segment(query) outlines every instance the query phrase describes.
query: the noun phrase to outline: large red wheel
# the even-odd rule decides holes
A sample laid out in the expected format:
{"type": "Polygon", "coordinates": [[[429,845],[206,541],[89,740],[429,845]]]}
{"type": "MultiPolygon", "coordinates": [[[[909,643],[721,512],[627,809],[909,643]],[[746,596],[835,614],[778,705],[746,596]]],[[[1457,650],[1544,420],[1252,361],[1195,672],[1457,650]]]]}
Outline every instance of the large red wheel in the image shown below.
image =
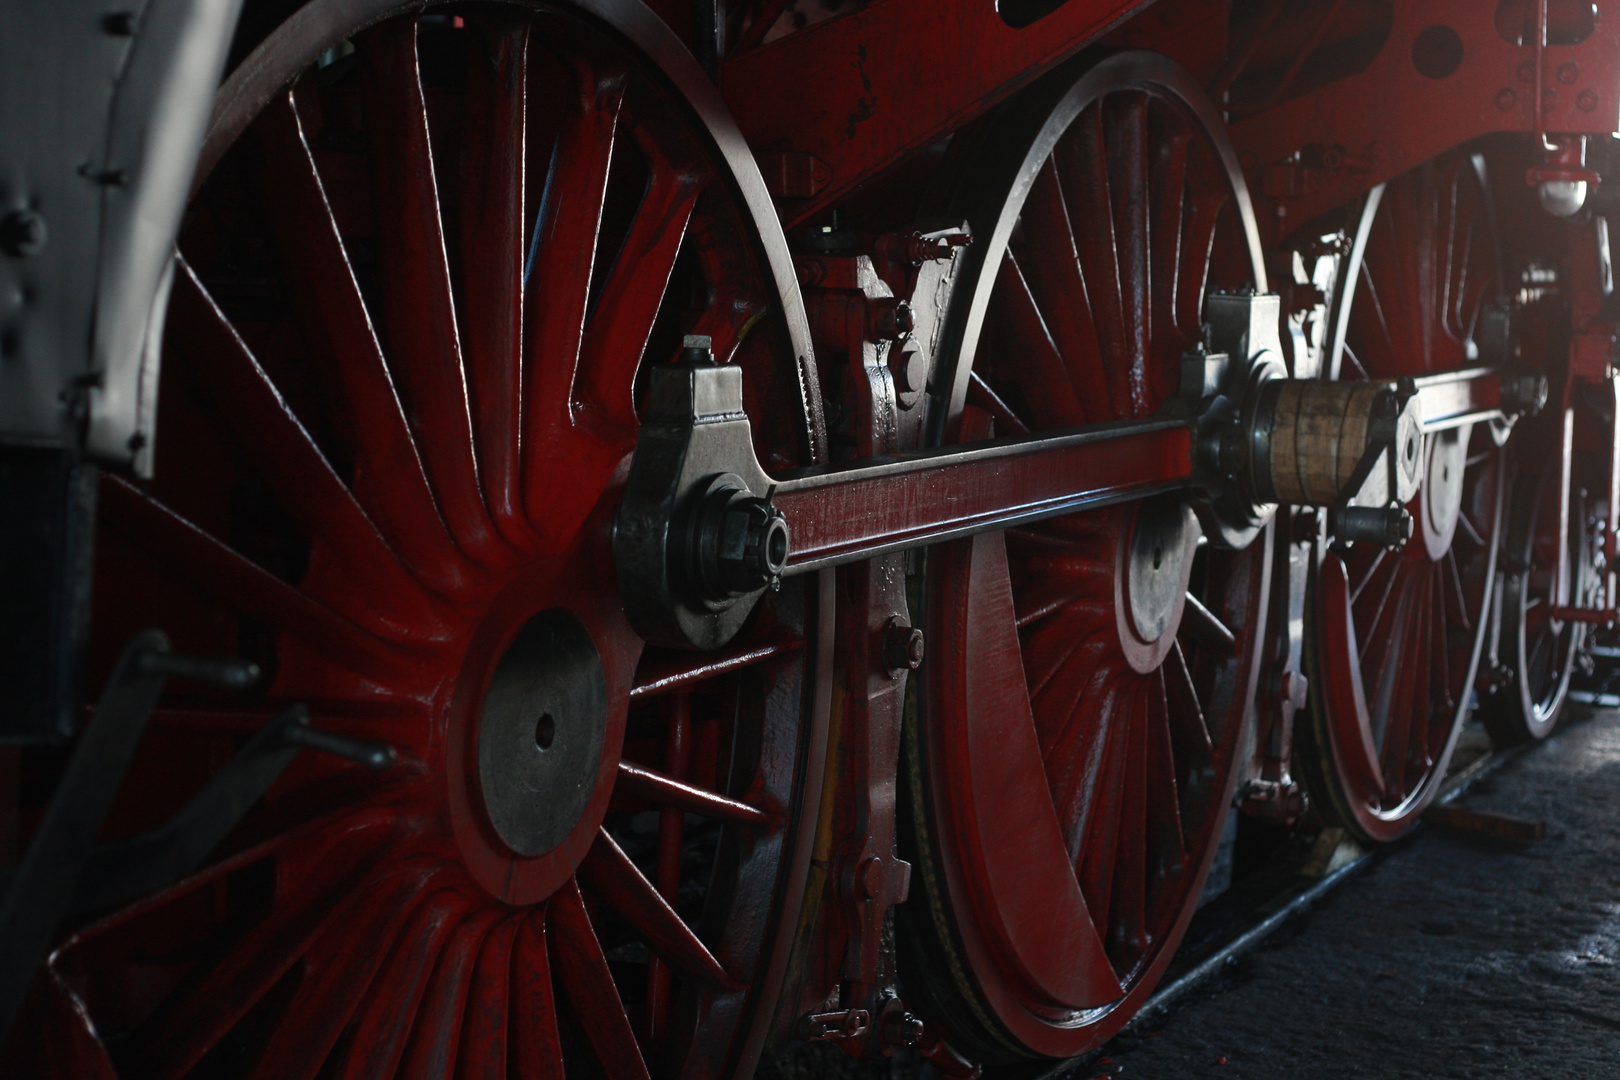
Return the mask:
{"type": "Polygon", "coordinates": [[[208,865],[165,892],[82,921],[53,954],[27,1052],[43,1077],[481,1077],[712,1075],[751,1068],[773,1008],[809,854],[828,694],[820,585],[786,586],[723,656],[646,649],[625,620],[610,556],[610,528],[637,433],[638,370],[679,357],[686,334],[709,335],[717,360],[745,366],[762,461],[806,465],[818,444],[797,363],[809,354],[784,246],[756,171],[695,64],[656,19],[639,7],[481,4],[398,13],[400,4],[315,0],[267,37],[225,84],[180,245],[169,318],[153,483],[105,482],[97,575],[99,667],[138,626],[162,626],[183,652],[246,655],[268,672],[251,697],[181,687],[163,702],[109,824],[116,835],[161,821],[282,705],[305,702],[317,727],[392,745],[401,764],[379,775],[331,758],[300,757],[208,865]]]}
{"type": "MultiPolygon", "coordinates": [[[[952,1041],[985,1061],[1080,1055],[1119,1029],[1152,990],[1197,903],[1231,798],[1263,638],[1269,543],[1231,554],[1205,544],[1190,509],[1173,500],[1147,500],[944,546],[929,554],[927,601],[930,648],[917,720],[908,730],[913,851],[920,886],[903,912],[909,995],[941,1020],[952,1041]]],[[[1176,391],[1182,356],[1200,341],[1207,294],[1265,285],[1248,197],[1218,116],[1188,75],[1161,56],[1128,52],[1058,74],[959,140],[942,213],[971,221],[976,237],[953,301],[951,331],[972,390],[958,427],[962,438],[1005,432],[1011,418],[1034,430],[1148,416],[1176,391]]]]}
{"type": "MultiPolygon", "coordinates": [[[[1297,755],[1318,807],[1368,841],[1388,841],[1411,829],[1439,789],[1461,721],[1467,716],[1490,610],[1502,492],[1501,454],[1492,425],[1474,423],[1428,436],[1418,493],[1407,508],[1414,519],[1414,538],[1397,552],[1366,544],[1328,547],[1320,554],[1310,590],[1305,653],[1309,676],[1310,708],[1297,755]]],[[[1482,311],[1503,289],[1497,238],[1481,159],[1455,152],[1374,190],[1363,208],[1337,304],[1335,338],[1324,373],[1332,378],[1392,380],[1461,370],[1479,363],[1475,338],[1482,311]]]]}

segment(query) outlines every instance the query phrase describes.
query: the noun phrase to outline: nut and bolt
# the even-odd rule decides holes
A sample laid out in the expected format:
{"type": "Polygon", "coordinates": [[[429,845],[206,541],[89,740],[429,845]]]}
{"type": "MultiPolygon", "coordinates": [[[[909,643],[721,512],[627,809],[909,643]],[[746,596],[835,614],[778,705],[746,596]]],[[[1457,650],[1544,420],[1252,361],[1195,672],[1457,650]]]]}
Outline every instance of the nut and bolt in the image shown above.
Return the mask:
{"type": "Polygon", "coordinates": [[[15,210],[0,220],[0,249],[10,256],[20,258],[38,255],[44,249],[47,239],[46,221],[39,213],[29,210],[15,210]]]}
{"type": "Polygon", "coordinates": [[[914,313],[908,303],[896,297],[881,297],[870,301],[867,309],[868,333],[873,340],[899,341],[915,329],[914,313]]]}
{"type": "Polygon", "coordinates": [[[778,589],[789,551],[789,534],[784,515],[767,500],[747,496],[732,502],[722,520],[717,554],[726,584],[738,596],[761,588],[778,589]]]}
{"type": "Polygon", "coordinates": [[[1556,73],[1556,80],[1565,85],[1573,84],[1579,76],[1579,69],[1577,64],[1573,62],[1565,62],[1558,67],[1556,73]]]}
{"type": "Polygon", "coordinates": [[[925,655],[925,644],[923,632],[918,628],[912,626],[896,615],[890,619],[885,629],[883,645],[883,654],[886,667],[891,675],[897,676],[906,671],[919,669],[925,655]]]}

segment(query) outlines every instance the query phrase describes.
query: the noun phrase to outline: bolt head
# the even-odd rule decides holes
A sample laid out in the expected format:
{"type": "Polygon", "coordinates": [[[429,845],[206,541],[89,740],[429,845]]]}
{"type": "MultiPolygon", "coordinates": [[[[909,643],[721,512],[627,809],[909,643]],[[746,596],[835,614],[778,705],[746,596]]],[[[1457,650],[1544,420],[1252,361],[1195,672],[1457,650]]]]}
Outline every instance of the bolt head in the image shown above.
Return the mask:
{"type": "Polygon", "coordinates": [[[1577,80],[1579,73],[1578,65],[1573,62],[1567,62],[1560,65],[1556,72],[1556,77],[1559,82],[1567,85],[1573,83],[1577,80]]]}
{"type": "Polygon", "coordinates": [[[893,617],[886,628],[883,648],[885,665],[892,675],[898,675],[905,671],[919,669],[925,655],[925,639],[921,630],[906,623],[898,617],[893,617]]]}
{"type": "Polygon", "coordinates": [[[36,212],[29,210],[18,210],[10,213],[0,220],[0,247],[10,256],[19,258],[36,256],[44,250],[47,239],[46,220],[36,212]]]}

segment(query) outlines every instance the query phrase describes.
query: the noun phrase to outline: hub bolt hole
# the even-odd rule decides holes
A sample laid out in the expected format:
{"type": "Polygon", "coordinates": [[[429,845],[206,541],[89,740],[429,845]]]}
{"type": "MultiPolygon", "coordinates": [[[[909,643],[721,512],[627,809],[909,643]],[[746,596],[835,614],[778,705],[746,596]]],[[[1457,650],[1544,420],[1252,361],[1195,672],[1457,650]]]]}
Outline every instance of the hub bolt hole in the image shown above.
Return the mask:
{"type": "Polygon", "coordinates": [[[550,712],[543,712],[538,720],[535,729],[535,741],[540,750],[544,751],[550,748],[554,743],[556,731],[555,719],[550,712]]]}

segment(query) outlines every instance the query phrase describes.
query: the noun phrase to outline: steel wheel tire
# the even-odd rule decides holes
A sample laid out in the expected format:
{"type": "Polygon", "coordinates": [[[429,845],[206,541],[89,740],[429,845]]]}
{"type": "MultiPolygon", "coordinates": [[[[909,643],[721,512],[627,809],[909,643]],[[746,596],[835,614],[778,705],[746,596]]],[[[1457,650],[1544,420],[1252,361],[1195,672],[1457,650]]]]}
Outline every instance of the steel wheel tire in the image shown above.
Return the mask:
{"type": "Polygon", "coordinates": [[[1570,492],[1568,533],[1562,542],[1567,545],[1570,573],[1564,582],[1557,581],[1559,500],[1559,460],[1544,440],[1527,441],[1529,452],[1517,455],[1520,468],[1512,486],[1511,506],[1497,582],[1499,608],[1496,653],[1506,679],[1500,687],[1481,696],[1480,717],[1498,746],[1545,739],[1560,719],[1576,661],[1587,635],[1585,623],[1553,619],[1548,612],[1552,606],[1591,603],[1598,583],[1584,491],[1570,492]]]}
{"type": "MultiPolygon", "coordinates": [[[[1137,1010],[1166,966],[1195,907],[1233,793],[1260,659],[1271,544],[1264,537],[1242,553],[1205,551],[1185,506],[1153,499],[942,546],[930,552],[925,597],[930,650],[906,734],[914,894],[899,916],[906,991],[968,1055],[990,1062],[1076,1056],[1103,1042],[1137,1010]],[[1178,574],[1156,635],[1133,623],[1124,582],[1134,528],[1168,528],[1153,565],[1178,574]]],[[[1181,355],[1201,338],[1204,298],[1211,289],[1266,286],[1246,191],[1218,117],[1186,73],[1154,53],[1083,58],[956,139],[934,217],[971,222],[976,238],[955,289],[943,362],[960,357],[946,438],[985,437],[990,413],[963,406],[968,364],[1032,430],[1148,415],[1175,390],[1181,355]]]]}
{"type": "MultiPolygon", "coordinates": [[[[1499,530],[1502,475],[1499,430],[1477,424],[1428,437],[1422,485],[1408,509],[1414,520],[1414,538],[1396,553],[1366,544],[1319,549],[1309,589],[1305,649],[1311,703],[1295,755],[1317,808],[1367,842],[1386,842],[1409,831],[1439,790],[1460,725],[1468,712],[1488,622],[1499,530]]],[[[1501,290],[1500,258],[1482,160],[1454,152],[1374,190],[1362,209],[1347,271],[1341,278],[1326,377],[1392,379],[1458,370],[1477,364],[1472,339],[1481,311],[1501,290]]]]}
{"type": "Polygon", "coordinates": [[[104,679],[115,650],[140,626],[161,625],[185,653],[247,655],[268,672],[257,690],[240,696],[177,684],[162,703],[109,824],[120,835],[161,822],[283,705],[306,702],[316,727],[392,745],[400,763],[382,774],[305,751],[206,865],[167,891],[79,920],[51,957],[25,1051],[40,1076],[495,1077],[714,1075],[751,1071],[775,1005],[817,815],[829,696],[830,576],[783,588],[723,656],[646,649],[622,614],[608,537],[637,432],[638,369],[678,357],[685,334],[711,335],[717,360],[745,367],[760,459],[776,467],[813,463],[825,438],[797,363],[811,355],[786,249],[755,166],[695,62],[655,17],[635,3],[418,6],[315,0],[268,35],[222,87],[172,290],[153,484],[105,481],[99,544],[96,665],[104,679]]]}

